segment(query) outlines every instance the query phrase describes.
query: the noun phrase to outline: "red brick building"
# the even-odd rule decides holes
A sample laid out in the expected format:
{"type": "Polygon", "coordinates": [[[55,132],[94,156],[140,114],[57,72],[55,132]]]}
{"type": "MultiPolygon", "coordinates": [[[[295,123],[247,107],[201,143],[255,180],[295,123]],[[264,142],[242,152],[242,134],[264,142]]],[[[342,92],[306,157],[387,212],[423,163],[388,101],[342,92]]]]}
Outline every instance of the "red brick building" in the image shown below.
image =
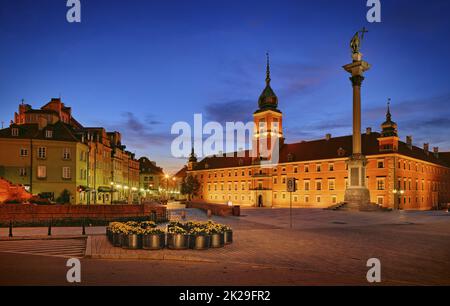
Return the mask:
{"type": "MultiPolygon", "coordinates": [[[[252,147],[260,149],[259,143],[266,140],[272,150],[270,143],[279,142],[279,162],[269,167],[261,167],[262,159],[259,150],[256,157],[248,151],[231,154],[207,157],[198,162],[193,153],[188,162],[187,175],[194,175],[201,184],[201,192],[194,200],[199,202],[222,203],[232,202],[244,206],[285,207],[291,204],[296,207],[327,207],[343,201],[348,182],[348,173],[347,162],[352,153],[352,136],[332,137],[328,134],[322,139],[290,144],[285,143],[282,125],[283,114],[278,108],[278,99],[271,87],[269,65],[267,65],[266,86],[259,99],[258,108],[254,115],[255,128],[252,147]],[[288,178],[296,178],[297,191],[292,193],[287,192],[286,182],[288,178]]],[[[385,121],[381,125],[381,132],[374,132],[369,128],[362,136],[362,154],[366,156],[368,162],[366,168],[366,185],[370,191],[371,202],[390,208],[426,210],[436,208],[445,203],[450,203],[450,152],[441,152],[435,147],[431,153],[427,143],[420,147],[412,145],[412,137],[408,136],[405,143],[398,138],[397,125],[393,119],[388,105],[385,121]]]]}

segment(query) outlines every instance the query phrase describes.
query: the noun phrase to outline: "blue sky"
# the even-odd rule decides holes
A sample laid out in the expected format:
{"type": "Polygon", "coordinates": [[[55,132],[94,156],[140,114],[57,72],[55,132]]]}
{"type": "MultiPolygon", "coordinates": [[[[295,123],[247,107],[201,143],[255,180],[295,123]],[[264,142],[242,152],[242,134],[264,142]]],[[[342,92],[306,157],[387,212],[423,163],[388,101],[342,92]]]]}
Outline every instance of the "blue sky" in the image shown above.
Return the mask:
{"type": "Polygon", "coordinates": [[[387,97],[391,97],[393,118],[399,125],[399,133],[402,140],[408,135],[413,135],[413,142],[420,147],[424,141],[450,151],[450,92],[449,88],[450,46],[449,1],[401,0],[382,0],[382,23],[370,25],[365,18],[367,10],[365,0],[332,1],[328,0],[293,1],[213,0],[206,1],[82,0],[82,24],[69,24],[65,18],[67,10],[65,0],[0,0],[0,120],[8,124],[22,99],[38,108],[60,94],[64,102],[73,108],[74,116],[85,126],[104,126],[109,130],[120,130],[128,150],[155,160],[169,172],[175,172],[185,161],[170,157],[171,125],[177,121],[192,122],[194,113],[202,113],[206,120],[250,120],[264,85],[265,73],[265,52],[271,52],[272,87],[279,97],[279,108],[284,112],[284,125],[287,142],[320,138],[329,132],[335,136],[351,134],[351,84],[342,66],[350,62],[349,41],[354,32],[364,26],[370,29],[363,44],[364,57],[372,66],[363,85],[363,127],[370,126],[377,131],[384,118],[387,97]]]}

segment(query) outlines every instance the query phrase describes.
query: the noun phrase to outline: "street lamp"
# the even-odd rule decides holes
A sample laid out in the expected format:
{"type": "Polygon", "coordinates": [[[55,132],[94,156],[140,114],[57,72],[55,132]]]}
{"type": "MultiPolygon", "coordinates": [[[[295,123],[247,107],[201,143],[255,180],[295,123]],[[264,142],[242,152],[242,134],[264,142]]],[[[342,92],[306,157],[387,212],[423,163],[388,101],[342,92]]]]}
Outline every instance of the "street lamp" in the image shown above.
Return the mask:
{"type": "MultiPolygon", "coordinates": [[[[402,196],[405,192],[404,190],[400,190],[394,189],[393,192],[394,196],[398,196],[398,197],[402,196]]],[[[394,209],[396,205],[397,205],[397,209],[400,209],[400,206],[401,198],[399,198],[398,204],[396,204],[396,198],[394,198],[394,209]]]]}

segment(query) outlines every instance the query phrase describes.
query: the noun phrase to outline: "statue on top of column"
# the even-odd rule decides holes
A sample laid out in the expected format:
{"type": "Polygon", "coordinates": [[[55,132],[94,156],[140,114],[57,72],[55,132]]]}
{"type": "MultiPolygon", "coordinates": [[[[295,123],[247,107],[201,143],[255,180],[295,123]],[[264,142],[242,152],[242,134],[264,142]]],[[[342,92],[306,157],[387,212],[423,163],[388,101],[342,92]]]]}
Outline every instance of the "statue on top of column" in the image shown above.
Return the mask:
{"type": "Polygon", "coordinates": [[[369,32],[364,28],[366,27],[363,27],[363,29],[355,33],[355,34],[351,40],[350,43],[350,47],[352,51],[352,54],[356,54],[360,53],[361,43],[364,38],[364,34],[369,32]],[[359,35],[361,32],[361,36],[359,35]]]}

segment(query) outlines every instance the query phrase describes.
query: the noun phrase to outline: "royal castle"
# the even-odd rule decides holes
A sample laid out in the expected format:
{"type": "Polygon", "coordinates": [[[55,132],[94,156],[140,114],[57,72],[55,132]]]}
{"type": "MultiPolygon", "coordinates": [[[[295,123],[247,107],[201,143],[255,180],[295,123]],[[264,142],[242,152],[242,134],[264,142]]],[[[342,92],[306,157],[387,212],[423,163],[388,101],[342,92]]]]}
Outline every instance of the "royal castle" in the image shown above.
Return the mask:
{"type": "MultiPolygon", "coordinates": [[[[278,162],[270,167],[262,166],[263,158],[246,151],[244,155],[238,153],[207,157],[199,162],[193,151],[186,167],[180,173],[194,176],[200,183],[199,192],[193,197],[193,201],[223,204],[231,202],[236,205],[260,207],[289,207],[291,203],[295,207],[329,207],[344,201],[345,193],[350,184],[348,162],[353,153],[352,136],[332,137],[329,133],[322,139],[289,144],[285,141],[283,131],[283,114],[278,105],[278,98],[271,86],[270,67],[267,62],[266,85],[258,101],[258,108],[253,115],[255,126],[252,144],[259,149],[261,143],[269,144],[269,152],[271,143],[279,143],[276,149],[279,154],[278,162]],[[291,193],[287,191],[287,178],[296,178],[296,191],[291,193]]],[[[434,209],[450,201],[450,152],[441,152],[435,147],[431,152],[428,144],[418,147],[413,145],[411,136],[406,137],[405,143],[399,139],[397,125],[393,120],[388,102],[386,116],[379,133],[369,128],[361,136],[361,150],[366,159],[364,184],[370,190],[370,201],[380,206],[396,209],[406,209],[423,210],[434,209]]]]}

